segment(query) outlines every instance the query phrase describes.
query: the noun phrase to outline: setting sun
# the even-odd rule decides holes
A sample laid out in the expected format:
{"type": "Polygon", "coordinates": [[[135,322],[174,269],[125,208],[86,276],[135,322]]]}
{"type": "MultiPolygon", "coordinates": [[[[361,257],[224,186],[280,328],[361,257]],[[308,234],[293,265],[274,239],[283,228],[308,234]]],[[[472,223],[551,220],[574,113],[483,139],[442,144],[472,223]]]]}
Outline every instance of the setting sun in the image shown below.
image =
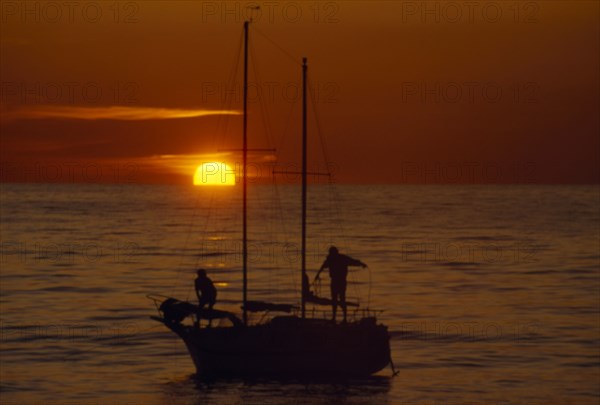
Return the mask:
{"type": "Polygon", "coordinates": [[[230,166],[223,162],[206,162],[198,166],[195,172],[193,180],[193,184],[197,186],[231,186],[235,185],[235,171],[230,166]]]}

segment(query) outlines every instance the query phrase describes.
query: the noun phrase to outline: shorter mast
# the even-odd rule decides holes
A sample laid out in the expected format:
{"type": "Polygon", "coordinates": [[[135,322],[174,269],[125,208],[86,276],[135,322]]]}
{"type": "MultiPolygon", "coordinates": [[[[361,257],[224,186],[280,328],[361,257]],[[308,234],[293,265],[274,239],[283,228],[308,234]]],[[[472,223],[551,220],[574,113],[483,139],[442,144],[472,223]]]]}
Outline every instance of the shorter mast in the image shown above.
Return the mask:
{"type": "Polygon", "coordinates": [[[249,21],[244,21],[244,68],[243,101],[243,170],[242,174],[243,182],[243,235],[242,239],[243,273],[243,321],[244,325],[247,325],[247,265],[248,260],[247,237],[247,154],[248,150],[247,139],[247,110],[248,76],[248,29],[249,21]]]}
{"type": "Polygon", "coordinates": [[[301,253],[301,284],[302,288],[301,299],[301,312],[302,318],[305,318],[305,311],[306,301],[304,283],[306,277],[306,225],[307,203],[307,99],[306,101],[307,89],[306,83],[307,75],[307,58],[303,57],[302,74],[302,82],[303,86],[302,91],[303,98],[302,111],[302,230],[301,253]]]}

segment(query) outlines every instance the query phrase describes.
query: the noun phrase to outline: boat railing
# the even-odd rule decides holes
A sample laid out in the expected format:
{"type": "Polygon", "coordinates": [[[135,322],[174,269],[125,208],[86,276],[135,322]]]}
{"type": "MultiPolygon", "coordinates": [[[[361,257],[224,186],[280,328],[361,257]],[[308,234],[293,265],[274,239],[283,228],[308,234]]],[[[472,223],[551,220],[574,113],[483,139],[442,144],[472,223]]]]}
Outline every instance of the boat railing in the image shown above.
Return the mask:
{"type": "MultiPolygon", "coordinates": [[[[365,318],[377,318],[378,315],[384,312],[383,310],[368,308],[358,308],[347,311],[347,320],[351,322],[355,322],[365,318]]],[[[328,320],[332,318],[332,313],[331,309],[318,309],[316,306],[305,311],[305,318],[314,319],[328,320]]],[[[145,296],[153,302],[160,317],[164,316],[163,315],[160,305],[165,301],[173,298],[165,295],[152,293],[145,296]]],[[[272,312],[268,307],[261,311],[255,311],[261,313],[261,318],[255,323],[260,324],[271,318],[272,312]]],[[[302,316],[299,307],[295,306],[290,306],[290,311],[284,311],[286,312],[290,312],[296,316],[302,316]]],[[[338,308],[338,319],[342,318],[342,312],[341,308],[338,308]]],[[[279,308],[271,308],[274,309],[281,309],[279,308]]]]}
{"type": "MultiPolygon", "coordinates": [[[[358,308],[347,312],[347,317],[349,321],[358,321],[365,318],[376,318],[380,314],[384,312],[383,310],[374,309],[370,308],[358,308]]],[[[321,309],[313,308],[306,311],[305,316],[306,318],[315,319],[332,319],[332,313],[331,309],[321,309]]],[[[337,319],[341,319],[342,316],[341,309],[338,309],[338,314],[337,319]]]]}
{"type": "Polygon", "coordinates": [[[162,316],[162,313],[160,309],[160,305],[166,300],[168,299],[172,299],[172,297],[167,296],[159,294],[151,293],[150,294],[146,294],[146,297],[152,301],[153,301],[157,311],[160,316],[162,316]]]}

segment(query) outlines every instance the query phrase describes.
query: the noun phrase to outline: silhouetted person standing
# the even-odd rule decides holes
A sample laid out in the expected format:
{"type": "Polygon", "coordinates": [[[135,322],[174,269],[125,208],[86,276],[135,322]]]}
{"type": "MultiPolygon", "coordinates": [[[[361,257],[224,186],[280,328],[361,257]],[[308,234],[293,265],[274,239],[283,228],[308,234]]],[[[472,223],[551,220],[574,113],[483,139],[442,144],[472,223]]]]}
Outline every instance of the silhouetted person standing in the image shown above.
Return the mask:
{"type": "Polygon", "coordinates": [[[360,261],[339,253],[338,249],[334,246],[329,247],[329,253],[314,279],[318,279],[321,272],[324,268],[328,268],[331,281],[330,285],[331,291],[333,315],[333,321],[336,321],[336,316],[338,301],[339,300],[341,307],[342,305],[344,322],[346,321],[346,302],[345,297],[347,282],[348,266],[361,266],[364,268],[368,266],[360,261]]]}
{"type": "Polygon", "coordinates": [[[202,310],[204,306],[208,304],[208,309],[212,309],[216,301],[217,291],[211,279],[207,277],[206,271],[203,269],[199,269],[197,272],[197,277],[195,280],[195,289],[199,302],[199,306],[202,310]]]}

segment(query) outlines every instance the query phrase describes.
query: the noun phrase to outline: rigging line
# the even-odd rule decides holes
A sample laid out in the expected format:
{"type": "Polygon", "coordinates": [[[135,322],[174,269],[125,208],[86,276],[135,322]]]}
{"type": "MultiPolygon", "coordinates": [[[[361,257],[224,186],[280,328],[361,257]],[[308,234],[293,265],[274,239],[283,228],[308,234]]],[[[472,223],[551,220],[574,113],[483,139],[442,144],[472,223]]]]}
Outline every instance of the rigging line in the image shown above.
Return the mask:
{"type": "MultiPolygon", "coordinates": [[[[294,99],[292,103],[284,129],[279,141],[275,142],[272,129],[267,116],[269,112],[266,106],[260,108],[263,113],[264,126],[267,133],[267,137],[270,144],[274,145],[277,151],[283,145],[283,141],[288,130],[296,100],[294,99]]],[[[283,211],[282,201],[279,184],[278,184],[274,175],[273,176],[273,182],[275,186],[276,196],[276,200],[282,229],[283,229],[285,247],[288,245],[287,232],[283,211]]],[[[281,52],[291,59],[294,64],[299,65],[298,59],[292,55],[263,33],[254,26],[252,26],[252,29],[272,44],[281,52]]],[[[255,64],[254,66],[255,74],[260,82],[259,72],[255,64]]],[[[296,279],[295,274],[292,278],[294,285],[294,291],[296,291],[296,279]]],[[[259,96],[259,102],[264,102],[264,99],[259,96]]],[[[293,273],[292,267],[288,267],[291,272],[293,273]]],[[[250,48],[253,53],[255,48],[250,48]]]]}
{"type": "MultiPolygon", "coordinates": [[[[289,244],[288,235],[288,230],[286,226],[282,201],[280,186],[276,179],[275,173],[273,176],[273,183],[275,187],[277,206],[283,234],[284,246],[286,250],[289,244]]],[[[297,279],[295,270],[292,266],[288,266],[288,270],[290,273],[293,285],[293,291],[298,291],[297,288],[296,279],[297,279]]]]}
{"type": "MultiPolygon", "coordinates": [[[[283,248],[287,250],[290,243],[287,235],[289,235],[285,220],[283,204],[283,199],[281,189],[282,188],[281,183],[277,181],[277,177],[275,173],[272,173],[272,182],[275,190],[278,215],[283,236],[283,248]]],[[[289,113],[279,140],[275,144],[275,150],[280,154],[283,150],[286,137],[290,131],[291,123],[297,100],[297,98],[294,98],[291,104],[289,113]]],[[[296,271],[293,266],[289,266],[289,261],[285,264],[291,276],[293,291],[298,291],[296,271]]],[[[276,160],[273,166],[273,170],[277,169],[278,160],[276,160]]]]}
{"type": "Polygon", "coordinates": [[[176,281],[172,286],[170,295],[173,296],[175,291],[176,286],[181,279],[181,273],[183,272],[185,257],[185,252],[189,243],[190,235],[191,235],[200,199],[200,190],[197,191],[195,202],[193,206],[192,219],[189,224],[183,248],[182,247],[181,257],[178,266],[176,281]]]}
{"type": "MultiPolygon", "coordinates": [[[[230,90],[229,91],[222,100],[222,109],[230,110],[233,100],[235,82],[234,81],[236,75],[239,69],[240,56],[243,37],[243,31],[241,31],[236,52],[235,62],[229,75],[230,90]],[[227,97],[228,93],[232,97],[227,97]]],[[[213,144],[217,142],[215,141],[219,134],[219,129],[223,126],[223,133],[226,134],[230,117],[228,113],[225,115],[219,115],[217,120],[216,129],[213,136],[213,144]]],[[[195,221],[201,192],[198,190],[192,218],[190,222],[184,245],[184,250],[187,249],[195,221]]],[[[209,201],[205,224],[204,223],[203,234],[208,229],[214,205],[214,193],[212,193],[209,201]]],[[[180,267],[177,277],[177,281],[180,282],[183,263],[184,259],[182,259],[179,265],[180,267]]],[[[200,261],[200,256],[198,256],[195,263],[197,268],[200,261]]],[[[186,301],[189,297],[189,288],[186,297],[186,301]]],[[[173,293],[176,286],[173,286],[173,293]]]]}
{"type": "MultiPolygon", "coordinates": [[[[242,29],[240,35],[236,55],[234,66],[233,66],[228,79],[228,82],[230,85],[224,99],[223,100],[223,104],[226,110],[231,110],[231,107],[236,94],[235,90],[236,86],[235,79],[239,70],[244,33],[242,29]]],[[[219,123],[223,122],[223,132],[224,136],[220,139],[222,139],[221,143],[224,144],[224,139],[227,133],[229,123],[231,118],[229,114],[219,116],[219,123]]],[[[218,134],[218,131],[215,131],[215,138],[218,134]]]]}
{"type": "MultiPolygon", "coordinates": [[[[212,215],[214,204],[214,193],[211,193],[208,206],[206,218],[202,232],[204,236],[207,232],[212,215]]],[[[196,268],[200,267],[199,266],[201,256],[198,254],[195,264],[196,268]]],[[[187,291],[186,296],[186,301],[189,299],[191,284],[187,291]]],[[[202,239],[203,246],[201,248],[201,252],[207,247],[202,239]]],[[[200,196],[200,189],[198,194],[200,196]]]]}
{"type": "Polygon", "coordinates": [[[347,234],[344,224],[342,212],[342,201],[340,197],[340,192],[339,192],[336,184],[332,180],[330,186],[332,189],[331,194],[331,204],[334,211],[340,232],[341,237],[343,241],[344,245],[349,246],[347,234]]]}
{"type": "MultiPolygon", "coordinates": [[[[269,117],[270,114],[267,100],[259,91],[258,96],[263,124],[269,145],[277,146],[274,140],[273,131],[269,117]]],[[[273,176],[272,179],[275,191],[275,195],[271,194],[272,198],[273,209],[278,209],[282,228],[284,229],[284,236],[285,244],[287,247],[287,235],[285,235],[285,228],[283,216],[283,209],[281,203],[281,196],[279,192],[280,190],[277,184],[275,176],[273,176]]],[[[257,59],[255,56],[255,49],[252,43],[250,45],[251,59],[253,64],[254,74],[259,85],[263,84],[258,67],[257,59]]],[[[275,226],[275,222],[268,222],[271,226],[271,232],[274,232],[275,226]]],[[[268,282],[272,282],[270,278],[268,282]]],[[[294,284],[294,291],[296,287],[294,284]]],[[[291,279],[295,280],[295,277],[291,279]]]]}
{"type": "Polygon", "coordinates": [[[256,28],[256,25],[251,28],[266,39],[280,51],[284,54],[291,59],[294,64],[301,65],[300,59],[294,56],[266,35],[256,28]]]}
{"type": "MultiPolygon", "coordinates": [[[[286,246],[284,242],[286,240],[286,236],[283,232],[284,227],[283,222],[283,211],[281,207],[280,197],[276,177],[273,173],[271,177],[270,197],[271,195],[270,208],[270,212],[274,213],[274,215],[270,215],[271,223],[271,233],[274,237],[273,252],[272,256],[274,267],[278,269],[278,273],[287,269],[284,262],[280,264],[285,257],[283,247],[286,246]]],[[[281,277],[282,273],[278,275],[281,277]]]]}
{"type": "MultiPolygon", "coordinates": [[[[341,206],[341,201],[339,197],[339,193],[333,177],[330,172],[330,168],[332,163],[330,159],[322,130],[320,117],[317,109],[314,91],[310,90],[315,87],[310,85],[309,90],[311,97],[311,104],[314,116],[321,148],[326,167],[325,171],[331,175],[328,178],[329,203],[335,217],[335,222],[339,230],[338,236],[340,235],[344,245],[348,245],[346,236],[347,234],[344,228],[341,206]]],[[[309,79],[309,85],[311,82],[309,77],[309,79]]]]}
{"type": "MultiPolygon", "coordinates": [[[[317,130],[317,133],[320,143],[322,154],[325,161],[326,169],[325,167],[326,172],[331,174],[330,171],[331,160],[328,154],[326,145],[322,131],[321,122],[318,110],[316,107],[315,93],[313,92],[314,87],[310,78],[307,79],[309,84],[308,88],[310,96],[311,105],[317,130]]],[[[344,230],[340,207],[340,201],[335,201],[335,196],[339,195],[335,186],[334,180],[332,175],[329,176],[330,204],[334,210],[336,222],[340,230],[340,236],[341,234],[343,239],[345,234],[344,230]]]]}
{"type": "Polygon", "coordinates": [[[294,97],[291,104],[287,119],[285,123],[283,131],[280,137],[279,143],[275,145],[275,149],[278,151],[283,150],[284,141],[286,138],[286,136],[290,127],[290,123],[292,119],[293,112],[295,111],[296,101],[297,103],[297,97],[294,97]]]}
{"type": "Polygon", "coordinates": [[[370,307],[371,297],[372,277],[371,268],[367,265],[368,275],[368,287],[367,304],[367,308],[369,308],[370,307]]]}
{"type": "MultiPolygon", "coordinates": [[[[357,275],[353,275],[352,277],[354,293],[357,300],[360,304],[360,297],[362,296],[361,291],[359,284],[360,284],[360,280],[358,276],[357,275]]],[[[358,270],[356,273],[361,270],[358,270]]]]}
{"type": "Polygon", "coordinates": [[[263,82],[262,82],[257,65],[257,59],[255,55],[254,47],[252,43],[250,43],[250,53],[251,55],[250,60],[252,61],[253,71],[255,77],[258,85],[257,90],[258,99],[259,103],[259,108],[261,112],[261,116],[263,123],[264,129],[266,134],[267,140],[268,145],[275,145],[272,139],[272,129],[270,125],[269,114],[267,104],[263,98],[260,90],[263,82]]]}
{"type": "MultiPolygon", "coordinates": [[[[221,102],[222,110],[230,110],[233,103],[235,84],[235,78],[239,69],[241,51],[243,40],[243,29],[240,33],[237,49],[235,55],[235,61],[230,72],[228,81],[229,85],[229,90],[225,95],[221,102]]],[[[219,115],[217,119],[216,128],[213,135],[213,144],[217,143],[216,140],[220,132],[219,129],[223,126],[223,135],[221,138],[221,143],[224,142],[223,138],[225,137],[230,119],[230,114],[219,115]]],[[[195,221],[196,214],[201,192],[198,190],[192,219],[189,226],[184,245],[184,250],[188,246],[190,237],[195,221]]],[[[203,229],[203,234],[205,234],[208,228],[214,208],[214,193],[211,193],[206,216],[206,220],[203,229]]],[[[181,273],[184,269],[179,269],[177,277],[178,283],[181,278],[181,273]]],[[[197,268],[202,257],[198,256],[195,263],[197,268]]],[[[186,300],[189,300],[190,291],[188,287],[186,296],[186,300]]],[[[179,266],[183,266],[183,258],[179,266]]],[[[175,287],[173,288],[172,296],[175,287]]]]}
{"type": "MultiPolygon", "coordinates": [[[[315,98],[314,86],[310,77],[308,79],[308,87],[310,98],[311,106],[315,122],[317,133],[321,148],[321,152],[325,163],[325,171],[330,174],[328,181],[329,186],[328,191],[329,197],[330,210],[333,210],[335,218],[335,222],[341,231],[337,234],[344,235],[343,230],[342,220],[339,209],[334,210],[335,205],[332,198],[332,192],[336,192],[333,187],[333,177],[330,172],[331,161],[327,151],[327,149],[323,134],[319,112],[317,108],[317,102],[315,98]]],[[[333,239],[333,231],[329,234],[333,239]]]]}
{"type": "Polygon", "coordinates": [[[308,84],[309,84],[308,88],[310,96],[312,111],[313,109],[313,114],[315,121],[317,132],[319,138],[323,156],[326,166],[327,164],[326,170],[329,174],[329,166],[330,160],[327,151],[327,149],[322,131],[321,123],[320,118],[316,104],[315,95],[313,89],[314,87],[310,78],[308,78],[308,84]]]}
{"type": "MultiPolygon", "coordinates": [[[[202,231],[202,235],[207,235],[210,222],[213,215],[214,207],[217,204],[214,204],[215,194],[214,190],[211,190],[211,192],[207,212],[206,217],[202,231]]],[[[195,265],[196,269],[200,267],[199,265],[202,257],[206,257],[198,254],[196,258],[195,265]]],[[[201,248],[200,253],[203,253],[206,248],[205,238],[202,238],[201,241],[202,245],[201,248]]],[[[187,292],[186,297],[186,301],[189,300],[190,291],[191,285],[187,292]]]]}
{"type": "MultiPolygon", "coordinates": [[[[221,108],[224,110],[231,110],[231,105],[234,96],[228,97],[228,94],[235,94],[229,87],[229,85],[232,89],[235,85],[234,79],[238,69],[241,50],[240,52],[243,36],[243,31],[242,31],[238,42],[238,46],[236,50],[234,58],[235,62],[232,66],[232,69],[229,74],[226,84],[227,88],[224,97],[221,97],[221,108]]],[[[216,144],[215,140],[218,136],[219,132],[219,129],[224,128],[224,132],[225,134],[228,126],[229,114],[223,115],[218,115],[216,129],[213,135],[213,144],[216,144]]],[[[219,86],[216,87],[219,89],[219,86]]]]}
{"type": "MultiPolygon", "coordinates": [[[[326,167],[325,171],[331,175],[328,178],[328,189],[330,209],[334,214],[335,220],[334,220],[339,230],[337,235],[341,236],[343,246],[348,246],[346,235],[341,214],[340,201],[335,198],[338,194],[335,185],[333,177],[330,172],[331,162],[328,152],[322,129],[320,117],[315,96],[314,88],[310,76],[308,79],[308,89],[310,97],[311,105],[316,127],[318,137],[320,142],[321,150],[326,167]]],[[[356,283],[354,286],[355,294],[360,298],[360,292],[356,283]]],[[[333,243],[333,232],[330,235],[333,243]]]]}
{"type": "MultiPolygon", "coordinates": [[[[192,232],[200,198],[200,190],[198,190],[193,208],[192,219],[190,222],[182,251],[181,259],[178,265],[177,274],[175,278],[175,282],[171,288],[171,296],[174,293],[176,286],[181,280],[181,272],[183,271],[185,252],[189,243],[189,239],[192,232]]],[[[237,72],[239,65],[242,41],[243,37],[243,32],[242,30],[240,37],[236,53],[236,57],[234,65],[230,74],[230,82],[234,87],[234,82],[233,80],[237,72]]],[[[218,115],[217,119],[216,128],[212,139],[214,144],[215,140],[219,133],[219,128],[223,125],[225,134],[230,117],[229,113],[224,115],[218,115]]],[[[222,102],[222,106],[221,110],[231,110],[233,95],[227,104],[227,97],[224,98],[222,102]]],[[[209,210],[212,203],[212,197],[209,206],[209,210]]],[[[231,90],[229,93],[234,94],[231,90]]]]}
{"type": "Polygon", "coordinates": [[[309,90],[311,97],[311,105],[315,119],[316,126],[322,152],[326,167],[326,171],[330,174],[328,182],[329,184],[329,198],[331,209],[334,213],[336,223],[339,230],[338,236],[340,234],[344,244],[348,246],[341,210],[341,201],[339,198],[339,194],[333,176],[330,172],[330,168],[332,163],[330,159],[322,130],[320,117],[316,104],[315,96],[312,84],[309,77],[309,90]]]}
{"type": "MultiPolygon", "coordinates": [[[[276,260],[276,252],[275,248],[277,244],[277,240],[274,229],[274,220],[271,215],[268,215],[266,223],[266,236],[269,238],[270,246],[268,245],[267,257],[271,260],[276,260]]],[[[268,291],[273,291],[273,275],[274,271],[268,271],[267,275],[268,291]]],[[[270,199],[268,202],[268,211],[269,213],[274,211],[274,205],[275,205],[273,192],[271,187],[270,194],[270,199]]]]}

